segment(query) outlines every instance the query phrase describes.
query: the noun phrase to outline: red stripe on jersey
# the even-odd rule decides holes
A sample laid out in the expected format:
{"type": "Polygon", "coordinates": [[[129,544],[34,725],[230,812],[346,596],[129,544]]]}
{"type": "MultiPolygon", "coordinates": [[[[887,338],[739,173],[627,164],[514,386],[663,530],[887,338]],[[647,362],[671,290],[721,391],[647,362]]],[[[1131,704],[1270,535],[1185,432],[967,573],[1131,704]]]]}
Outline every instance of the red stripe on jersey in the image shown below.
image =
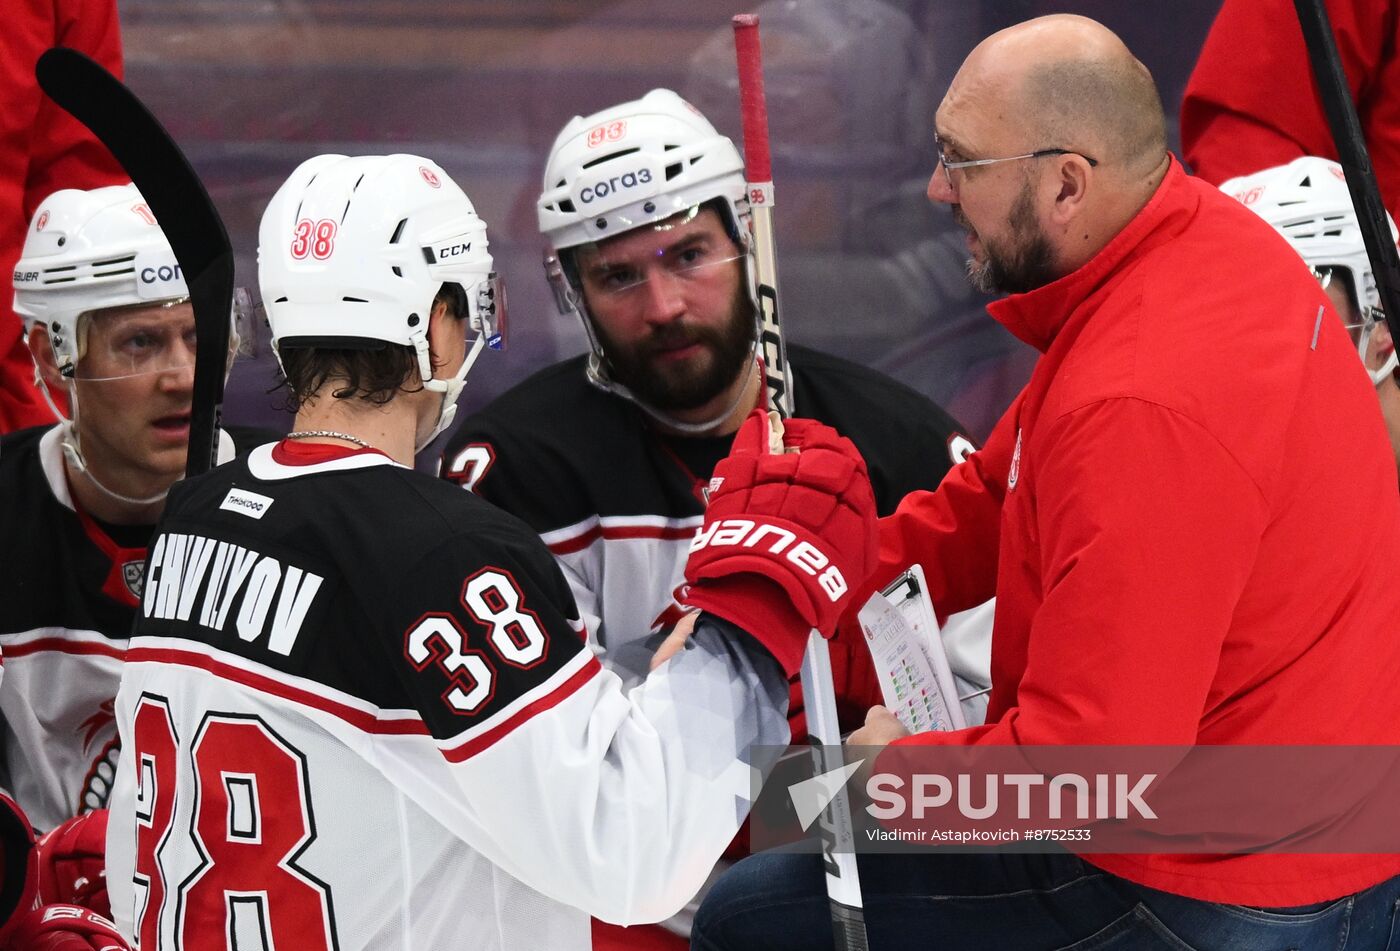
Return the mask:
{"type": "Polygon", "coordinates": [[[449,762],[460,763],[485,750],[526,721],[558,704],[569,697],[603,669],[597,658],[591,656],[584,666],[548,694],[526,705],[500,723],[481,733],[464,743],[454,748],[443,750],[443,755],[449,762]]]}
{"type": "Polygon", "coordinates": [[[8,645],[4,649],[5,657],[16,658],[47,651],[51,651],[74,655],[95,655],[111,657],[117,660],[124,660],[127,654],[126,649],[100,642],[76,641],[54,637],[38,639],[21,644],[8,645]]]}
{"type": "Polygon", "coordinates": [[[600,538],[611,540],[645,538],[663,540],[690,540],[696,533],[698,526],[687,527],[634,525],[605,527],[600,525],[595,525],[578,536],[549,544],[550,551],[556,555],[564,555],[573,553],[587,547],[600,538]]]}
{"type": "Polygon", "coordinates": [[[225,679],[262,692],[308,706],[333,715],[366,733],[397,735],[429,735],[426,725],[419,719],[389,720],[266,676],[224,663],[200,653],[171,648],[138,647],[128,651],[126,657],[127,663],[154,662],[180,665],[204,670],[225,679]]]}

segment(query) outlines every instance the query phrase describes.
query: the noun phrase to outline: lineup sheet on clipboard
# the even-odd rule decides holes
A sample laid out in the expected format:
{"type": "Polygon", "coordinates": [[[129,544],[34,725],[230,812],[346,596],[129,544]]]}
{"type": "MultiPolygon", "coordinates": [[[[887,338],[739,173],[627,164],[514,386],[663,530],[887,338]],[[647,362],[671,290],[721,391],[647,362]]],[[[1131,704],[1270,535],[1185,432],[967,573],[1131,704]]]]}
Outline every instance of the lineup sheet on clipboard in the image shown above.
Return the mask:
{"type": "Polygon", "coordinates": [[[874,662],[886,706],[911,733],[963,729],[966,725],[958,700],[954,679],[943,648],[937,618],[932,605],[922,566],[913,565],[867,602],[857,614],[874,662]]]}

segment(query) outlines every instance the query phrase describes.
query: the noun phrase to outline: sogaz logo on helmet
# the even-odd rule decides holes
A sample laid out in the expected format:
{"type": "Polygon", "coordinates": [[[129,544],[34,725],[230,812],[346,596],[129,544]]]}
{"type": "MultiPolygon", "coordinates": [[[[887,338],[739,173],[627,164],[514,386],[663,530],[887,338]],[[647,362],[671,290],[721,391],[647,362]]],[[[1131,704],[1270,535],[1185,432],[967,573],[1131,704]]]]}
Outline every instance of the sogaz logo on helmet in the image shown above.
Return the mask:
{"type": "Polygon", "coordinates": [[[574,202],[584,215],[600,214],[654,195],[665,179],[660,160],[634,154],[615,161],[605,161],[575,182],[574,202]]]}
{"type": "Polygon", "coordinates": [[[138,296],[141,300],[157,300],[188,296],[188,290],[179,264],[167,249],[152,249],[137,254],[134,262],[138,296]]]}
{"type": "Polygon", "coordinates": [[[584,187],[580,190],[579,196],[582,203],[588,204],[611,195],[616,195],[626,190],[635,188],[640,184],[647,184],[653,181],[651,170],[646,167],[612,175],[584,187]]]}

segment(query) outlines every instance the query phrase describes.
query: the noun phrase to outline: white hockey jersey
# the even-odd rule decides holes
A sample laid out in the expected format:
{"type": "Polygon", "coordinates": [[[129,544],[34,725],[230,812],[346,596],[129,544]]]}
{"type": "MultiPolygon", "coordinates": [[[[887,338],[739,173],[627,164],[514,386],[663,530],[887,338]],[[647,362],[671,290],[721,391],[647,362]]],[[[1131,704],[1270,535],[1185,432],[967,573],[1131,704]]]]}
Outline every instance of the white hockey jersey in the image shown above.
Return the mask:
{"type": "Polygon", "coordinates": [[[695,891],[744,816],[753,774],[787,738],[786,683],[773,659],[741,632],[711,627],[630,695],[590,652],[565,579],[528,527],[469,494],[396,465],[383,455],[281,443],[176,487],[153,543],[145,588],[116,708],[124,750],[111,805],[107,878],[117,924],[145,950],[182,949],[588,949],[588,914],[626,924],[670,915],[695,891]]]}
{"type": "MultiPolygon", "coordinates": [[[[65,477],[61,446],[68,423],[9,434],[0,443],[0,546],[9,553],[0,581],[0,639],[6,674],[0,689],[0,715],[3,719],[3,774],[0,785],[9,789],[37,829],[46,830],[80,812],[106,806],[118,751],[113,702],[140,587],[148,540],[155,526],[101,526],[75,506],[65,477]]],[[[221,433],[221,462],[234,457],[234,442],[227,433],[221,433]]]]}

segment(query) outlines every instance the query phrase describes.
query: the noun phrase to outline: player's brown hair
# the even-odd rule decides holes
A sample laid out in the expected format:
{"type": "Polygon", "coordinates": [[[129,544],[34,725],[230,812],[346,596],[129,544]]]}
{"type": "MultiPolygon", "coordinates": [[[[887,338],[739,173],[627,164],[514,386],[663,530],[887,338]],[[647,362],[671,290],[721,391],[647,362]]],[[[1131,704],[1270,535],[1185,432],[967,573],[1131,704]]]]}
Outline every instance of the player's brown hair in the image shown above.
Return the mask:
{"type": "MultiPolygon", "coordinates": [[[[384,405],[401,392],[415,392],[422,389],[416,352],[413,347],[386,343],[374,349],[356,348],[283,347],[279,354],[284,377],[270,392],[286,389],[283,408],[294,413],[311,397],[319,393],[329,384],[337,384],[328,394],[335,399],[360,399],[376,405],[384,405]]],[[[433,306],[444,304],[447,315],[459,320],[467,316],[465,291],[459,283],[444,283],[435,295],[433,306]]]]}

